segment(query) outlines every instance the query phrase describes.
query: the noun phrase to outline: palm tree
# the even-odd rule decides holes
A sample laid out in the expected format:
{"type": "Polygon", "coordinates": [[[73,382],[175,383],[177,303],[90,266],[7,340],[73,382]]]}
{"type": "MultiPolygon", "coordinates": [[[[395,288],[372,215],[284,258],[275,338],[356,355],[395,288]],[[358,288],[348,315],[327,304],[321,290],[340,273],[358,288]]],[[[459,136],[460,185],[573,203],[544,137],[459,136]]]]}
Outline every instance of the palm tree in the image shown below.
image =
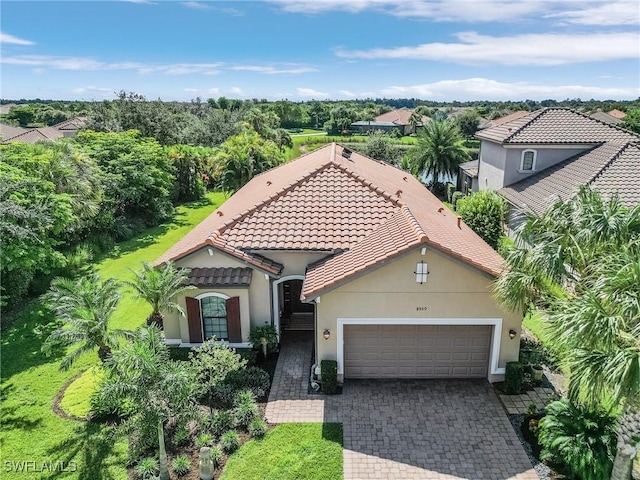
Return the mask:
{"type": "Polygon", "coordinates": [[[161,267],[156,268],[143,261],[142,270],[133,272],[135,277],[133,281],[127,283],[134,292],[136,297],[145,301],[152,307],[152,311],[147,320],[147,325],[156,325],[162,329],[164,316],[162,312],[176,311],[185,316],[183,308],[174,301],[176,296],[196,287],[188,284],[188,275],[186,271],[178,269],[170,262],[161,267]]]}
{"type": "Polygon", "coordinates": [[[82,354],[98,349],[98,355],[103,364],[109,357],[113,349],[117,348],[121,339],[132,337],[132,332],[124,330],[109,329],[109,321],[116,308],[121,296],[118,290],[120,285],[116,280],[112,279],[102,281],[97,274],[75,280],[60,278],[54,279],[49,290],[44,297],[46,305],[53,311],[57,319],[62,321],[63,325],[50,334],[43,344],[42,349],[44,353],[49,354],[54,346],[62,346],[79,345],[76,349],[67,354],[61,364],[60,368],[66,371],[82,354]]]}
{"type": "Polygon", "coordinates": [[[640,288],[640,206],[625,208],[616,197],[606,200],[594,191],[583,189],[569,202],[558,202],[540,216],[530,215],[517,233],[516,245],[506,255],[507,272],[496,282],[496,292],[506,306],[514,308],[536,308],[546,314],[546,323],[549,340],[561,352],[570,371],[569,396],[572,401],[594,408],[618,406],[623,413],[621,423],[626,424],[629,412],[637,409],[640,398],[640,288]]]}
{"type": "Polygon", "coordinates": [[[424,174],[431,176],[434,184],[441,178],[447,176],[452,177],[457,174],[459,165],[470,158],[463,145],[463,141],[459,131],[453,123],[447,122],[429,121],[418,134],[418,141],[411,158],[411,170],[413,175],[420,177],[424,174]]]}
{"type": "Polygon", "coordinates": [[[198,386],[195,380],[195,372],[188,363],[170,360],[169,351],[161,331],[156,325],[139,328],[135,335],[133,341],[116,351],[107,363],[107,373],[98,393],[98,399],[117,399],[126,403],[134,410],[125,422],[124,431],[133,431],[135,453],[142,453],[154,443],[151,439],[157,434],[160,463],[160,479],[169,480],[169,476],[164,438],[164,424],[172,419],[185,418],[195,418],[197,411],[194,400],[198,386]]]}
{"type": "Polygon", "coordinates": [[[418,126],[422,126],[422,116],[418,111],[414,110],[411,114],[409,118],[409,123],[411,127],[412,131],[412,132],[417,133],[417,128],[418,126]]]}

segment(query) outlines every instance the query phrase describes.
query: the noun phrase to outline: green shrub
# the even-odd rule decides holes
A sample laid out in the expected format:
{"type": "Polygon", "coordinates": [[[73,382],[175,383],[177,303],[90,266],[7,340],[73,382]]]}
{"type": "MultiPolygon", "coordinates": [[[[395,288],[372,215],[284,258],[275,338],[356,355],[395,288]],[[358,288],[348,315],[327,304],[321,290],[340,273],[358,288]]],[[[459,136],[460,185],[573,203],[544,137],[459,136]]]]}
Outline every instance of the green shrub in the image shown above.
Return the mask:
{"type": "Polygon", "coordinates": [[[257,351],[252,349],[246,348],[236,349],[237,354],[244,360],[245,360],[248,367],[255,366],[257,358],[257,351]]]}
{"type": "Polygon", "coordinates": [[[252,399],[251,401],[245,401],[241,403],[237,404],[234,410],[234,414],[237,424],[243,428],[247,428],[254,419],[258,417],[259,411],[257,405],[252,399]]]}
{"type": "Polygon", "coordinates": [[[179,446],[184,446],[188,444],[191,438],[191,433],[187,424],[183,423],[177,427],[173,436],[173,441],[174,445],[179,446]]]}
{"type": "Polygon", "coordinates": [[[231,386],[236,390],[249,390],[256,399],[264,396],[270,387],[271,381],[269,374],[263,369],[256,367],[248,367],[248,368],[231,372],[225,378],[224,383],[231,386]]]}
{"type": "Polygon", "coordinates": [[[520,362],[516,361],[507,362],[505,372],[504,391],[508,394],[516,394],[520,393],[522,386],[524,370],[523,372],[523,366],[520,362]]]}
{"type": "Polygon", "coordinates": [[[148,480],[158,474],[159,470],[159,465],[156,459],[151,457],[147,457],[139,461],[137,465],[134,470],[135,475],[137,479],[144,480],[148,480]]]}
{"type": "Polygon", "coordinates": [[[233,415],[227,411],[221,410],[214,413],[211,417],[210,425],[210,429],[214,436],[218,438],[225,432],[233,428],[234,420],[233,415]]]}
{"type": "Polygon", "coordinates": [[[458,200],[462,198],[466,196],[465,195],[463,192],[457,191],[453,193],[451,197],[451,202],[454,209],[455,211],[458,200]]]}
{"type": "Polygon", "coordinates": [[[452,183],[448,182],[446,185],[446,200],[450,203],[451,203],[453,198],[453,194],[455,193],[456,186],[452,183]]]}
{"type": "Polygon", "coordinates": [[[266,423],[263,419],[259,418],[254,418],[249,425],[248,432],[253,437],[259,437],[257,438],[263,437],[266,433],[268,427],[266,423]]]}
{"type": "Polygon", "coordinates": [[[214,446],[210,448],[210,454],[211,458],[214,468],[218,468],[221,464],[221,463],[223,456],[222,452],[219,446],[214,446]]]}
{"type": "Polygon", "coordinates": [[[197,448],[199,449],[206,446],[210,446],[214,444],[214,440],[211,434],[205,433],[201,433],[197,438],[195,443],[197,448]]]}
{"type": "Polygon", "coordinates": [[[175,458],[172,463],[172,467],[176,475],[180,477],[185,475],[190,471],[191,465],[189,458],[183,455],[182,455],[175,458]]]}
{"type": "Polygon", "coordinates": [[[251,391],[247,390],[237,391],[234,397],[233,404],[235,406],[237,406],[243,403],[251,402],[255,402],[255,397],[251,391]]]}
{"type": "Polygon", "coordinates": [[[277,332],[275,326],[269,325],[264,325],[251,328],[249,336],[249,341],[253,344],[254,348],[260,348],[264,356],[266,357],[268,348],[276,344],[278,339],[277,332]]]}
{"type": "Polygon", "coordinates": [[[224,452],[228,454],[232,453],[239,448],[240,444],[240,438],[237,432],[232,430],[227,432],[222,435],[220,440],[220,444],[224,452]]]}
{"type": "Polygon", "coordinates": [[[471,228],[491,246],[495,249],[498,248],[499,240],[504,234],[504,230],[503,226],[507,210],[505,200],[494,192],[487,190],[476,192],[458,200],[455,207],[465,224],[471,228]]]}
{"type": "Polygon", "coordinates": [[[615,417],[603,412],[590,410],[582,406],[574,404],[564,399],[548,404],[545,409],[546,415],[539,423],[538,440],[542,447],[541,459],[563,466],[570,478],[578,478],[582,480],[609,480],[615,456],[617,436],[616,429],[617,422],[615,417]]]}
{"type": "Polygon", "coordinates": [[[198,382],[203,386],[207,397],[217,396],[217,389],[224,381],[226,377],[230,372],[242,369],[246,366],[246,361],[240,357],[233,348],[216,342],[214,337],[197,348],[192,349],[189,356],[192,364],[197,374],[198,382]]]}
{"type": "Polygon", "coordinates": [[[335,394],[337,390],[337,361],[333,360],[321,360],[321,369],[322,391],[328,394],[335,394]]]}

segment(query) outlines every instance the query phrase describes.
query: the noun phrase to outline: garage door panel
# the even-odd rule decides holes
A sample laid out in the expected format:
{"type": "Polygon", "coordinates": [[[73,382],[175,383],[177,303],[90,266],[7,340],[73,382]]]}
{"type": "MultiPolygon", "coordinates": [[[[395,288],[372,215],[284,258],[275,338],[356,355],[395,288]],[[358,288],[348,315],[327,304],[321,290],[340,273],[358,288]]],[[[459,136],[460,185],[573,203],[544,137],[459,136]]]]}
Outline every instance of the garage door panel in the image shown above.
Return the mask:
{"type": "Polygon", "coordinates": [[[491,326],[410,325],[346,325],[344,332],[344,378],[483,378],[487,376],[491,333],[491,326]]]}

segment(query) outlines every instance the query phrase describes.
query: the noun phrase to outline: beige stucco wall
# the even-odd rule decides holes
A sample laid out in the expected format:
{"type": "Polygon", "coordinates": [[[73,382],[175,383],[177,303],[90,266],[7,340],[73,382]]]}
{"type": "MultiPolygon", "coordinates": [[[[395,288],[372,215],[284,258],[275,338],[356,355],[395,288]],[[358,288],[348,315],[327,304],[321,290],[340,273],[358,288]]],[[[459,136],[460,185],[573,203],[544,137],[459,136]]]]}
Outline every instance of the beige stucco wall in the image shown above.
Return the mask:
{"type": "MultiPolygon", "coordinates": [[[[504,367],[507,361],[517,360],[519,346],[518,341],[522,317],[520,313],[506,311],[500,308],[491,291],[492,278],[430,247],[425,256],[421,256],[421,249],[417,249],[402,257],[357,279],[321,296],[320,303],[316,306],[317,318],[317,361],[324,359],[337,359],[337,318],[502,318],[503,322],[500,343],[499,367],[504,367]],[[427,282],[421,285],[415,281],[416,264],[423,259],[428,265],[429,276],[427,282]],[[331,329],[332,335],[328,341],[321,337],[325,328],[331,329]],[[513,328],[519,333],[515,340],[509,339],[508,330],[513,328]]],[[[501,380],[499,376],[490,376],[491,381],[501,380]]]]}

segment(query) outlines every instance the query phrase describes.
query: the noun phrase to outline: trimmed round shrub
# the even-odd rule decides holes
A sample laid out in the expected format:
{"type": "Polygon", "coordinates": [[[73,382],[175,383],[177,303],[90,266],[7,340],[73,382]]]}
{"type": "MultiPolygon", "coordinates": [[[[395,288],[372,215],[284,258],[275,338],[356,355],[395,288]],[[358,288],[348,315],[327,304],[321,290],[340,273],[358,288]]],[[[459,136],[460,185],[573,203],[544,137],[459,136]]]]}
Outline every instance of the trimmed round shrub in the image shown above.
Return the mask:
{"type": "Polygon", "coordinates": [[[236,390],[250,390],[256,398],[263,397],[270,388],[271,380],[269,374],[263,369],[256,367],[248,367],[248,368],[235,371],[229,373],[224,380],[224,384],[232,386],[236,390]]]}
{"type": "Polygon", "coordinates": [[[182,455],[175,458],[172,463],[172,467],[176,475],[180,477],[186,475],[189,471],[191,467],[191,463],[188,457],[182,455]]]}
{"type": "Polygon", "coordinates": [[[213,391],[214,392],[214,396],[219,403],[226,407],[232,406],[234,401],[235,395],[237,394],[237,390],[234,386],[224,383],[223,383],[216,386],[213,391]]]}
{"type": "Polygon", "coordinates": [[[254,418],[249,425],[248,429],[249,433],[252,437],[259,437],[257,438],[263,437],[266,433],[268,427],[266,423],[263,419],[259,418],[254,418]]]}
{"type": "Polygon", "coordinates": [[[158,462],[155,458],[151,457],[147,457],[139,461],[134,470],[135,477],[141,480],[150,480],[158,474],[159,470],[159,466],[158,462]]]}
{"type": "Polygon", "coordinates": [[[524,374],[523,367],[522,363],[516,361],[506,362],[505,374],[504,389],[505,393],[511,395],[515,394],[519,394],[522,387],[523,380],[524,374]]]}
{"type": "Polygon", "coordinates": [[[258,407],[254,401],[245,401],[238,404],[234,410],[234,414],[237,424],[243,428],[247,428],[254,419],[258,417],[258,407]]]}
{"type": "Polygon", "coordinates": [[[239,448],[240,444],[240,438],[237,432],[232,430],[223,434],[220,440],[220,444],[222,448],[225,453],[230,454],[239,448]]]}
{"type": "Polygon", "coordinates": [[[197,448],[199,449],[206,446],[210,446],[213,445],[214,441],[213,437],[211,434],[205,433],[201,433],[197,438],[195,443],[197,448]]]}
{"type": "Polygon", "coordinates": [[[244,390],[237,392],[234,398],[234,399],[233,403],[235,407],[241,404],[251,402],[255,402],[255,397],[251,391],[247,390],[244,390]]]}
{"type": "Polygon", "coordinates": [[[216,412],[211,416],[210,425],[210,429],[214,436],[218,438],[224,433],[232,429],[234,424],[234,419],[232,414],[227,411],[221,410],[216,412]]]}

